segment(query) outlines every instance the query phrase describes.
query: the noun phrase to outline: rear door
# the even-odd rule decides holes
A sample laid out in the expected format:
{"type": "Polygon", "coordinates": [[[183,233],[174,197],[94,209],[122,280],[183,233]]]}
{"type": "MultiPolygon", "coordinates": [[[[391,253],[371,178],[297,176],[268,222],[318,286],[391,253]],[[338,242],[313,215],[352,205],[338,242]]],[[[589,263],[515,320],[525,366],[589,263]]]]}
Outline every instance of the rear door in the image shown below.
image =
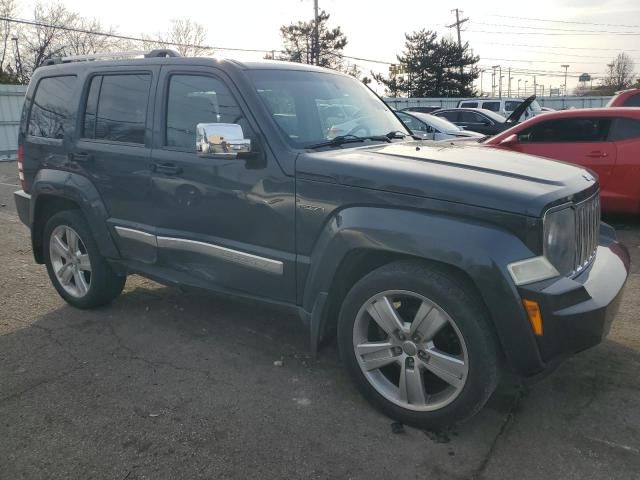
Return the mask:
{"type": "Polygon", "coordinates": [[[110,225],[113,229],[121,252],[125,258],[150,262],[155,261],[155,246],[150,233],[153,228],[151,194],[151,134],[150,121],[153,111],[152,93],[158,73],[158,67],[140,68],[111,68],[107,71],[94,70],[87,75],[83,92],[80,112],[74,144],[69,157],[87,174],[97,188],[108,212],[110,225]]]}
{"type": "Polygon", "coordinates": [[[617,154],[617,159],[606,190],[603,195],[607,197],[605,200],[611,210],[636,214],[640,212],[640,119],[621,117],[613,119],[609,134],[609,140],[615,143],[617,154]]]}
{"type": "Polygon", "coordinates": [[[467,130],[481,133],[490,134],[493,130],[493,122],[488,119],[479,113],[471,111],[461,111],[458,123],[457,124],[467,130]]]}
{"type": "Polygon", "coordinates": [[[564,161],[587,167],[597,174],[602,188],[606,187],[611,177],[616,161],[616,145],[608,139],[609,128],[611,123],[611,118],[583,117],[571,117],[573,118],[554,119],[540,122],[520,133],[518,138],[519,142],[512,148],[522,152],[564,161]]]}

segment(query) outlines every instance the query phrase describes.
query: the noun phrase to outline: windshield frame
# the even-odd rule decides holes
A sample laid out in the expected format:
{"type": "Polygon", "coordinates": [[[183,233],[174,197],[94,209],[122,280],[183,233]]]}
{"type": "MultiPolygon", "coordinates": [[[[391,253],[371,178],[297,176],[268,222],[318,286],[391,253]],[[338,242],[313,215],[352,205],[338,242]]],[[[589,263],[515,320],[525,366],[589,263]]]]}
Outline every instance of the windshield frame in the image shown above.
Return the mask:
{"type": "Polygon", "coordinates": [[[416,112],[417,113],[412,114],[418,119],[424,123],[428,124],[432,128],[436,129],[439,133],[457,133],[464,130],[464,129],[453,123],[444,117],[441,117],[429,114],[416,112]],[[442,128],[442,127],[446,127],[446,130],[442,128]]]}
{"type": "MultiPolygon", "coordinates": [[[[257,68],[244,71],[253,95],[257,100],[261,108],[269,119],[272,129],[277,132],[284,143],[293,151],[309,150],[309,145],[331,142],[331,137],[323,137],[315,139],[302,138],[298,140],[291,138],[289,133],[275,118],[279,113],[275,112],[261,92],[261,82],[276,82],[281,79],[291,81],[292,77],[299,75],[307,75],[315,77],[322,75],[340,77],[339,81],[355,82],[351,88],[366,89],[359,91],[375,104],[381,103],[380,110],[364,117],[370,117],[375,114],[380,115],[385,111],[389,119],[393,117],[393,122],[388,122],[391,129],[379,132],[374,130],[367,135],[360,135],[366,142],[357,142],[337,143],[333,145],[327,145],[327,148],[352,148],[365,145],[370,141],[375,142],[384,140],[369,139],[368,137],[382,137],[393,131],[397,132],[408,137],[412,136],[411,130],[399,119],[391,107],[384,102],[375,92],[355,78],[335,71],[315,67],[310,70],[278,68],[257,68]],[[289,79],[284,77],[290,75],[289,79]]],[[[322,125],[321,114],[319,109],[311,114],[317,118],[312,119],[322,125]]],[[[315,104],[320,99],[314,99],[315,104]]],[[[289,92],[296,92],[292,88],[289,92]]],[[[294,100],[293,94],[290,99],[294,100]]],[[[294,108],[298,109],[297,103],[294,108]]]]}

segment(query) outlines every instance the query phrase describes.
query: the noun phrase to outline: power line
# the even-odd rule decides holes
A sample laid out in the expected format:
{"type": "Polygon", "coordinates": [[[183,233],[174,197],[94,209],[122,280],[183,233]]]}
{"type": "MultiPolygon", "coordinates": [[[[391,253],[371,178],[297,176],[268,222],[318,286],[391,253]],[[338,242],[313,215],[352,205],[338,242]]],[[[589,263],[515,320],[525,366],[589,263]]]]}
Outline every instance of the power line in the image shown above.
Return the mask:
{"type": "Polygon", "coordinates": [[[15,23],[33,26],[73,32],[119,39],[125,40],[154,43],[162,45],[176,46],[188,48],[198,48],[208,50],[241,51],[245,52],[268,53],[272,52],[273,50],[224,47],[179,43],[152,39],[140,37],[136,37],[112,33],[101,32],[84,29],[59,25],[50,24],[23,19],[8,17],[4,17],[0,16],[0,21],[5,21],[11,23],[15,23]]]}
{"type": "MultiPolygon", "coordinates": [[[[497,23],[476,22],[475,23],[480,25],[500,27],[515,28],[524,29],[539,30],[552,31],[569,32],[589,34],[603,34],[626,35],[640,35],[640,32],[622,32],[599,30],[587,30],[569,29],[546,27],[540,27],[524,25],[496,24],[497,23]]],[[[511,33],[509,32],[503,32],[506,33],[511,33]]]]}
{"type": "Polygon", "coordinates": [[[640,28],[640,25],[626,25],[620,24],[598,23],[577,21],[557,20],[536,18],[515,16],[502,15],[496,14],[489,14],[486,16],[494,17],[523,20],[545,22],[553,23],[570,24],[586,25],[599,26],[614,27],[629,28],[640,28]]]}
{"type": "Polygon", "coordinates": [[[475,43],[486,44],[503,46],[518,47],[544,48],[551,49],[583,50],[596,51],[611,51],[640,52],[640,49],[614,48],[606,48],[584,47],[575,47],[555,46],[541,45],[519,44],[491,42],[480,41],[473,42],[475,43]]]}
{"type": "MultiPolygon", "coordinates": [[[[513,35],[534,35],[557,36],[582,36],[599,35],[602,33],[608,33],[606,32],[599,32],[567,33],[541,32],[519,32],[511,31],[507,32],[501,31],[472,30],[466,30],[466,32],[478,33],[493,34],[506,35],[504,34],[513,35]]],[[[640,36],[640,32],[636,33],[630,32],[609,32],[612,34],[624,36],[640,36]]],[[[514,28],[519,28],[518,26],[514,26],[514,28]]]]}

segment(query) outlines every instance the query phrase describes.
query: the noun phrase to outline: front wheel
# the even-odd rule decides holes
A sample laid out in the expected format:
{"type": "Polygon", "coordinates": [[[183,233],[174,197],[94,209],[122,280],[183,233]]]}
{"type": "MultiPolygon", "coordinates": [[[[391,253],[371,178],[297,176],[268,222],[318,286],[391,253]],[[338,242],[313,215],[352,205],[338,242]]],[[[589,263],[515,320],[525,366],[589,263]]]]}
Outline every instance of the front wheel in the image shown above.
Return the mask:
{"type": "Polygon", "coordinates": [[[54,286],[62,298],[68,303],[79,308],[93,308],[109,303],[120,294],[126,281],[126,277],[117,275],[106,260],[100,254],[86,221],[79,211],[73,210],[68,210],[57,213],[50,218],[46,225],[43,245],[45,262],[49,276],[54,286]]]}
{"type": "Polygon", "coordinates": [[[480,410],[496,387],[499,373],[497,345],[483,305],[473,290],[462,280],[443,267],[404,262],[396,262],[375,270],[356,283],[346,297],[341,311],[338,328],[340,351],[349,372],[366,398],[389,416],[404,423],[421,428],[439,428],[457,423],[470,417],[480,410]]]}

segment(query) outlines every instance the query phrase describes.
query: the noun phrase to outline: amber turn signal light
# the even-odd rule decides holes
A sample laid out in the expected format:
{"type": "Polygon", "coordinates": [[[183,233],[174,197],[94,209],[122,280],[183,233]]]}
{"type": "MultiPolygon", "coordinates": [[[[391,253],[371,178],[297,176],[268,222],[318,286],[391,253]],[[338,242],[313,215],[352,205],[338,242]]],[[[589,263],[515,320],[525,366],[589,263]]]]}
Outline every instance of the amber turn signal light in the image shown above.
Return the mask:
{"type": "Polygon", "coordinates": [[[536,336],[543,336],[543,328],[542,317],[539,305],[536,301],[525,299],[524,298],[522,302],[527,313],[528,319],[531,325],[533,331],[536,336]]]}

